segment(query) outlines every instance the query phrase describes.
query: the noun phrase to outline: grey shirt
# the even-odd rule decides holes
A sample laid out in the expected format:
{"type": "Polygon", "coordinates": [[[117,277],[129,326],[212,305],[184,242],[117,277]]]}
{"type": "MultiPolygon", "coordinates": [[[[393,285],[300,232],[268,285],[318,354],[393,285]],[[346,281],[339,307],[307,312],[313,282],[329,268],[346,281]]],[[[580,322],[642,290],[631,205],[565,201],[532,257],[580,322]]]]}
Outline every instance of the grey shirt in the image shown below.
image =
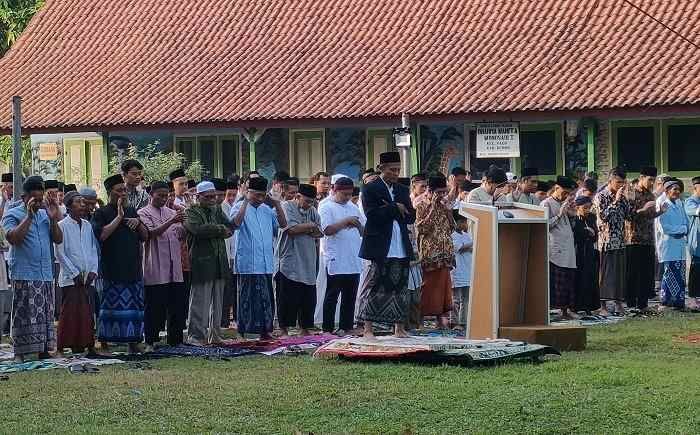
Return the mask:
{"type": "Polygon", "coordinates": [[[320,218],[315,208],[311,207],[307,210],[301,210],[294,201],[287,201],[282,203],[282,208],[285,214],[287,222],[287,227],[280,230],[277,243],[278,269],[287,279],[309,285],[315,285],[317,277],[317,246],[316,239],[306,234],[290,236],[287,231],[296,225],[312,222],[320,226],[320,218]]]}

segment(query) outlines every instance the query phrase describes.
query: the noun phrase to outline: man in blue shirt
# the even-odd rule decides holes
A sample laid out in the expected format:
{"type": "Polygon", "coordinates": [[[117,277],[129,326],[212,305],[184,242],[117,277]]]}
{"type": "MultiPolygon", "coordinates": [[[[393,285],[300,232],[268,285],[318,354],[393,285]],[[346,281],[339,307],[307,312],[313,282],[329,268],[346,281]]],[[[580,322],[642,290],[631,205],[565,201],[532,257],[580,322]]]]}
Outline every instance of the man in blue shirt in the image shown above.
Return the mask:
{"type": "Polygon", "coordinates": [[[40,359],[49,358],[49,350],[55,349],[56,339],[53,323],[54,317],[54,281],[52,263],[52,243],[61,243],[64,237],[58,223],[61,214],[57,202],[52,198],[44,201],[44,183],[42,177],[32,176],[27,178],[23,184],[22,204],[6,211],[2,219],[2,227],[11,246],[8,264],[14,299],[12,310],[12,336],[16,362],[23,362],[26,354],[38,353],[40,359]]]}
{"type": "Polygon", "coordinates": [[[693,190],[693,194],[685,202],[685,208],[690,224],[688,235],[688,246],[691,257],[691,264],[688,284],[689,308],[694,309],[700,309],[700,246],[699,241],[700,237],[700,176],[692,178],[693,190]]]}
{"type": "Polygon", "coordinates": [[[234,228],[238,231],[234,251],[235,263],[238,276],[239,299],[237,316],[238,332],[243,336],[247,332],[260,334],[261,338],[269,338],[273,328],[273,303],[272,274],[274,270],[273,255],[273,240],[279,229],[287,227],[285,215],[279,202],[272,199],[267,195],[267,180],[262,177],[250,178],[245,199],[235,204],[231,211],[231,218],[234,228]]]}

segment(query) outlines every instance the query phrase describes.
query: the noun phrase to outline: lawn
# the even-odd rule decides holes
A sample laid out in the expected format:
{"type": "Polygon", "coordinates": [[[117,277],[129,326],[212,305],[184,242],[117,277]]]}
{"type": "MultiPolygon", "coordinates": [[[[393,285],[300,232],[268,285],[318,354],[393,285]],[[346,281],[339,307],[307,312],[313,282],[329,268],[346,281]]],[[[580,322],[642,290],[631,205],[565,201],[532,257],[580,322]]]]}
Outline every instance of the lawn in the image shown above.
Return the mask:
{"type": "Polygon", "coordinates": [[[0,433],[292,433],[297,432],[344,433],[700,433],[700,345],[675,342],[673,336],[700,333],[700,315],[672,313],[661,318],[624,321],[618,325],[589,328],[589,346],[585,352],[565,353],[561,360],[537,365],[530,363],[514,363],[495,367],[469,368],[391,363],[372,364],[315,360],[308,357],[241,357],[227,362],[198,359],[170,359],[153,361],[151,371],[111,365],[92,375],[75,375],[63,370],[19,373],[0,383],[0,433]]]}

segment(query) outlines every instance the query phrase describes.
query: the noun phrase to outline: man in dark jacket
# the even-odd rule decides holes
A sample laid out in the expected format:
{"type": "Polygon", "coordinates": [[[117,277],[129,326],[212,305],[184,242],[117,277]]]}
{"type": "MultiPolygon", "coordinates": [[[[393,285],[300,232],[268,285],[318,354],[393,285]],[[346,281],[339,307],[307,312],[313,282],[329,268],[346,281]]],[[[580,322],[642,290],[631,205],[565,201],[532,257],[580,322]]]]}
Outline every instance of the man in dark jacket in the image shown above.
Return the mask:
{"type": "Polygon", "coordinates": [[[373,322],[395,324],[395,337],[407,337],[404,327],[407,315],[408,292],[407,288],[409,264],[414,255],[407,226],[415,222],[415,211],[412,205],[408,188],[397,183],[400,169],[400,157],[398,152],[387,152],[381,154],[378,168],[381,173],[380,177],[364,186],[361,194],[363,209],[367,218],[359,257],[371,261],[366,278],[362,285],[358,318],[364,321],[364,337],[373,338],[373,322]]]}

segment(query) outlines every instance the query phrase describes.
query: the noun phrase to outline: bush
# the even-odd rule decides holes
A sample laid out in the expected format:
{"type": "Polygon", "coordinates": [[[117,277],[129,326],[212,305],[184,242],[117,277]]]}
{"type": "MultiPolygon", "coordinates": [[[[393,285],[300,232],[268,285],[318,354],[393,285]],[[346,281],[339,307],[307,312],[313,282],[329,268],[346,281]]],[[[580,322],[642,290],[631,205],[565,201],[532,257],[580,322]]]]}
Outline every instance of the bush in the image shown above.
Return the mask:
{"type": "Polygon", "coordinates": [[[134,159],[140,162],[144,168],[143,174],[146,185],[154,181],[168,181],[168,177],[169,173],[176,169],[181,167],[185,169],[185,173],[189,179],[200,180],[206,172],[198,160],[187,163],[185,157],[182,153],[170,152],[164,152],[160,150],[157,143],[153,144],[149,144],[139,150],[134,146],[130,146],[126,152],[119,152],[115,157],[110,160],[110,173],[114,174],[121,173],[121,166],[122,162],[128,159],[134,159]]]}

